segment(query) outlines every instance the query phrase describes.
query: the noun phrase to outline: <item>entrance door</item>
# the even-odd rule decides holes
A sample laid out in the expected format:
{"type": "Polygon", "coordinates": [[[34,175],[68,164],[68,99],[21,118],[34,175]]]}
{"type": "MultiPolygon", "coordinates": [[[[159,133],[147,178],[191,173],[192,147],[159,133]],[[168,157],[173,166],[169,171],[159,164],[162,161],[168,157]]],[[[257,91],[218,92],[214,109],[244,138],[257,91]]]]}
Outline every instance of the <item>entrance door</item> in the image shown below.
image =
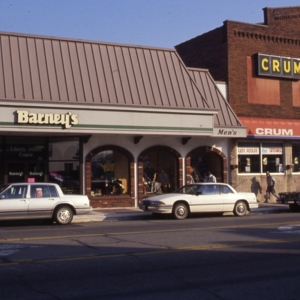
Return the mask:
{"type": "Polygon", "coordinates": [[[25,182],[25,163],[17,162],[15,163],[8,163],[7,166],[7,171],[8,183],[14,183],[21,182],[25,182]]]}
{"type": "Polygon", "coordinates": [[[18,162],[9,162],[11,163],[7,163],[7,182],[10,183],[23,182],[27,182],[28,180],[32,182],[44,182],[45,180],[45,167],[43,163],[38,163],[34,162],[30,163],[18,162]]]}

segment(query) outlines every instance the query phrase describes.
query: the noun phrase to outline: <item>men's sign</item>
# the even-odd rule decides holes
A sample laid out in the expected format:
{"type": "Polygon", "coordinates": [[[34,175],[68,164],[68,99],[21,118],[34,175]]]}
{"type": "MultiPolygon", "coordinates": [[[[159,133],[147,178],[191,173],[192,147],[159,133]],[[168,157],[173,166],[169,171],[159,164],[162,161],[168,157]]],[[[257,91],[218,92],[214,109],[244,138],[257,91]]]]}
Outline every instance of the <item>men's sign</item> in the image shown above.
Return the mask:
{"type": "Polygon", "coordinates": [[[264,54],[258,53],[257,58],[258,56],[258,75],[261,76],[279,77],[286,78],[296,79],[300,79],[300,58],[295,58],[279,56],[271,55],[264,54]]]}

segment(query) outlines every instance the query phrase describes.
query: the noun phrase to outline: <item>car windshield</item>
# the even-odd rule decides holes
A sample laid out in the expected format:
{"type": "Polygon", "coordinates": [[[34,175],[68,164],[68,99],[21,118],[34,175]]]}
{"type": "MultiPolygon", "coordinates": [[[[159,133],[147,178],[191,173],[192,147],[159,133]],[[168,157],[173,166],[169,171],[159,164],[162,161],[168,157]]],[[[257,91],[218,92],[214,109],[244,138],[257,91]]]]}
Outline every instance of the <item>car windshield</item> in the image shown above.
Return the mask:
{"type": "Polygon", "coordinates": [[[9,187],[11,185],[6,184],[2,184],[1,186],[0,184],[0,193],[1,193],[9,187]]]}

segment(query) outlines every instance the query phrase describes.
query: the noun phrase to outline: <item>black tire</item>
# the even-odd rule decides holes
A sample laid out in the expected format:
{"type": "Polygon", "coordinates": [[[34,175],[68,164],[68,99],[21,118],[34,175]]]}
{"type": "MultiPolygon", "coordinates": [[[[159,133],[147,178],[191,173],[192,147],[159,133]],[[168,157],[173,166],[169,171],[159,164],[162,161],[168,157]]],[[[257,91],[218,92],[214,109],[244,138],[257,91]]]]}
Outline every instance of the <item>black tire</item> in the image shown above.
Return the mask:
{"type": "Polygon", "coordinates": [[[296,203],[294,204],[289,204],[289,209],[293,212],[299,212],[300,210],[300,206],[296,203]]]}
{"type": "Polygon", "coordinates": [[[248,211],[247,204],[243,201],[238,201],[235,206],[234,209],[234,214],[237,216],[242,217],[240,216],[244,216],[246,215],[248,211]]]}
{"type": "Polygon", "coordinates": [[[73,218],[73,211],[71,207],[67,206],[62,206],[55,210],[54,216],[54,220],[55,220],[57,224],[64,225],[70,224],[73,218]]]}
{"type": "Polygon", "coordinates": [[[175,205],[173,211],[173,216],[177,219],[182,220],[186,218],[189,214],[189,210],[186,204],[182,203],[179,203],[175,205]]]}

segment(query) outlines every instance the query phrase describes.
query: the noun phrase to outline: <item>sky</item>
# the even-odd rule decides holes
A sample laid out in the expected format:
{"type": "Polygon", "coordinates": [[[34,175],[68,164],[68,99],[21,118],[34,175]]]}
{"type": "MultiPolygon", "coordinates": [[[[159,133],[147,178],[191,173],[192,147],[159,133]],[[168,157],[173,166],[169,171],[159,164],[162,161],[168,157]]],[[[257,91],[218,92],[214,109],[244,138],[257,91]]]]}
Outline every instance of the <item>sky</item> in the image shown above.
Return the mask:
{"type": "Polygon", "coordinates": [[[192,38],[221,26],[225,20],[229,20],[250,23],[262,23],[264,19],[262,9],[266,7],[277,7],[300,6],[300,0],[291,0],[0,0],[0,31],[69,38],[135,45],[150,46],[168,48],[173,48],[177,45],[192,38]]]}

